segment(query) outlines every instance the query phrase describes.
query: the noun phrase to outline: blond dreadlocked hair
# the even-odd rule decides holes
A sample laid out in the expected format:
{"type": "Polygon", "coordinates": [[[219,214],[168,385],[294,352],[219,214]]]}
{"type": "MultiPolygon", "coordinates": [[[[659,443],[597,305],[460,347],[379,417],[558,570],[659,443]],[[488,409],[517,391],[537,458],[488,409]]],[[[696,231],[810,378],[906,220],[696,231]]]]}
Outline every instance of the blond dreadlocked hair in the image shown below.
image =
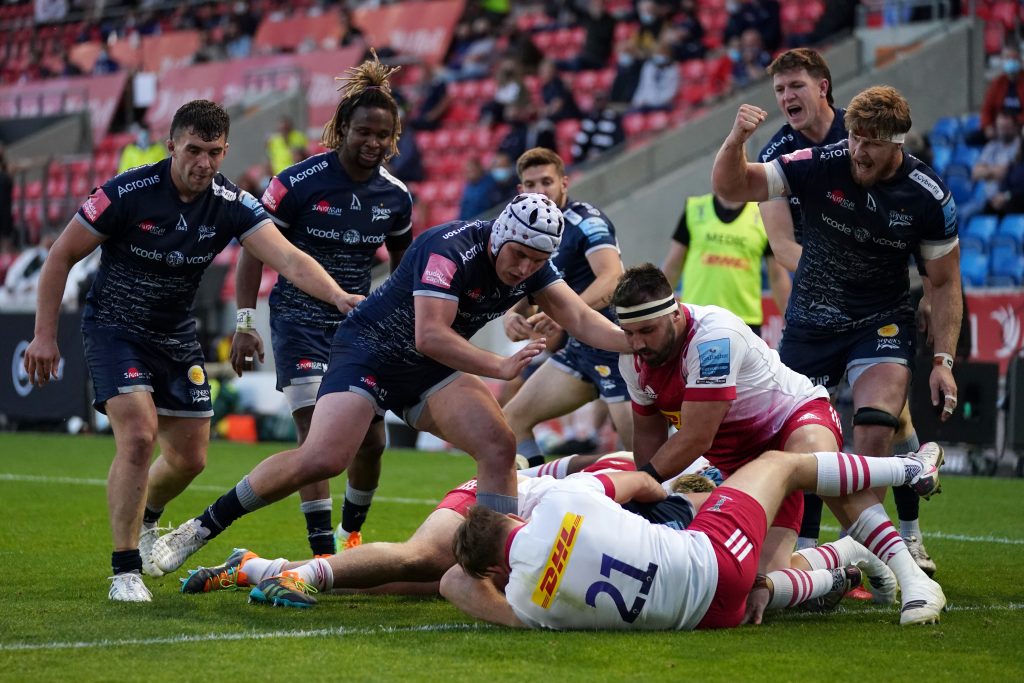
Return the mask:
{"type": "Polygon", "coordinates": [[[350,122],[353,112],[360,106],[381,108],[391,112],[394,119],[394,128],[389,150],[385,153],[385,160],[389,159],[397,153],[397,145],[401,131],[401,124],[397,104],[391,93],[390,78],[401,67],[390,67],[380,61],[374,49],[370,48],[372,58],[357,66],[348,68],[344,75],[335,78],[342,83],[338,89],[342,95],[333,118],[325,125],[322,137],[322,144],[329,149],[338,150],[343,144],[342,128],[350,122]]]}

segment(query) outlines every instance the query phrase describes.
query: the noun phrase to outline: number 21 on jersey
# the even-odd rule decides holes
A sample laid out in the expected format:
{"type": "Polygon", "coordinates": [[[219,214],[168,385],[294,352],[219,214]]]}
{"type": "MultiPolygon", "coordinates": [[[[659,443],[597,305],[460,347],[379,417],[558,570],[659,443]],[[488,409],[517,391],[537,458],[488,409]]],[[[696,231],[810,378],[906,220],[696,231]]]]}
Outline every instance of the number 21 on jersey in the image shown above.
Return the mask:
{"type": "Polygon", "coordinates": [[[650,562],[646,570],[636,567],[603,553],[602,557],[601,575],[608,578],[612,577],[612,571],[619,572],[640,582],[640,588],[632,605],[627,607],[624,597],[618,587],[607,581],[595,581],[589,588],[585,597],[586,604],[596,608],[596,601],[599,593],[607,593],[615,605],[624,622],[633,623],[638,617],[644,606],[658,569],[658,565],[650,562]]]}

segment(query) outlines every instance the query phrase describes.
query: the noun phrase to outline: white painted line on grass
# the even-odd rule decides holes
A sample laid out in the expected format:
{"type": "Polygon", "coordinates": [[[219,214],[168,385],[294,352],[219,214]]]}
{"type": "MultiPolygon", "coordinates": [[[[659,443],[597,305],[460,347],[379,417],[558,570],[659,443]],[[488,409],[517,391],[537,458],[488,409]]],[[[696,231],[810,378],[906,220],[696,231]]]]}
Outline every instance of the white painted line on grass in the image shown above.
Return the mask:
{"type": "MultiPolygon", "coordinates": [[[[107,481],[102,479],[88,478],[60,477],[6,473],[0,473],[0,482],[17,482],[51,484],[62,484],[96,486],[106,487],[107,481]]],[[[398,497],[374,496],[374,502],[380,502],[402,504],[429,505],[434,507],[441,499],[433,500],[398,497]]],[[[187,490],[217,493],[224,493],[230,486],[223,486],[195,484],[189,486],[187,490]]],[[[344,495],[332,496],[339,500],[343,499],[344,495]]]]}
{"type": "MultiPolygon", "coordinates": [[[[170,645],[194,643],[206,644],[212,641],[240,641],[324,637],[364,636],[369,635],[432,632],[486,630],[497,628],[486,624],[435,624],[410,627],[398,627],[348,628],[342,627],[318,629],[212,633],[199,635],[189,634],[151,638],[129,639],[104,639],[93,641],[58,641],[39,643],[10,643],[0,644],[0,652],[52,651],[73,649],[78,650],[117,647],[133,647],[149,645],[170,645]]],[[[954,605],[947,607],[947,612],[1017,611],[1024,610],[1024,603],[1011,603],[1003,605],[954,605]]],[[[835,618],[843,615],[884,614],[898,615],[898,608],[894,605],[886,607],[872,607],[850,611],[842,610],[832,614],[829,618],[835,618]]],[[[817,617],[821,614],[792,612],[789,616],[802,618],[817,617]]]]}
{"type": "MultiPolygon", "coordinates": [[[[950,534],[937,531],[928,530],[922,534],[926,540],[933,538],[971,542],[975,542],[1010,545],[1024,545],[1024,539],[1018,539],[1002,537],[988,536],[978,536],[959,534],[950,534]]],[[[826,525],[822,525],[820,529],[831,531],[840,532],[839,527],[826,525]]]]}
{"type": "Polygon", "coordinates": [[[190,634],[152,638],[130,639],[105,639],[94,641],[75,641],[40,643],[18,643],[0,644],[0,651],[24,651],[84,649],[147,645],[169,645],[191,643],[203,643],[213,641],[239,641],[318,637],[356,636],[401,633],[461,631],[494,628],[485,624],[437,624],[408,627],[396,627],[352,628],[340,627],[319,629],[285,630],[262,632],[253,631],[243,632],[209,633],[200,635],[190,634]]]}

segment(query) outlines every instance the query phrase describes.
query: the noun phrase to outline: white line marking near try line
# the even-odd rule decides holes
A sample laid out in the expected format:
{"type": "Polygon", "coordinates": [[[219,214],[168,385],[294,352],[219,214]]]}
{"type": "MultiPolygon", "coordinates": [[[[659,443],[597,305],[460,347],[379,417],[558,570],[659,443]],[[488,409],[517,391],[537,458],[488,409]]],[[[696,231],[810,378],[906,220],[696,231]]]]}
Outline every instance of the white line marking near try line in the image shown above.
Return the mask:
{"type": "MultiPolygon", "coordinates": [[[[319,637],[370,636],[384,634],[419,633],[455,631],[490,630],[498,627],[483,624],[436,624],[411,627],[333,628],[298,630],[291,630],[209,633],[200,635],[190,634],[150,638],[128,639],[104,639],[92,641],[58,641],[43,643],[14,643],[0,644],[0,652],[15,652],[95,649],[117,647],[133,647],[149,645],[169,645],[195,643],[204,645],[212,641],[243,641],[319,637]]],[[[946,612],[1017,611],[1024,610],[1024,603],[1011,603],[1002,605],[982,605],[948,606],[946,612]]],[[[868,614],[899,614],[895,606],[877,607],[834,613],[830,618],[868,614]]],[[[808,618],[820,615],[807,614],[808,618]]]]}

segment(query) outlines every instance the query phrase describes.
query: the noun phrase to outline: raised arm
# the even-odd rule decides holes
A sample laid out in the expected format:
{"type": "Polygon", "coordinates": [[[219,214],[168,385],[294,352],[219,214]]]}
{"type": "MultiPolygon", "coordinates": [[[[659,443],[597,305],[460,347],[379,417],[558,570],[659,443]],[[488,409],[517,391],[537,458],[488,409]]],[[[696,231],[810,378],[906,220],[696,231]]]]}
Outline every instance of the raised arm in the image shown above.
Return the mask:
{"type": "MultiPolygon", "coordinates": [[[[772,197],[764,164],[747,162],[744,144],[767,117],[767,112],[753,105],[743,104],[738,110],[733,127],[716,156],[712,172],[712,182],[713,190],[718,196],[731,201],[764,201],[772,197]]],[[[781,196],[777,190],[774,196],[781,196]]]]}

